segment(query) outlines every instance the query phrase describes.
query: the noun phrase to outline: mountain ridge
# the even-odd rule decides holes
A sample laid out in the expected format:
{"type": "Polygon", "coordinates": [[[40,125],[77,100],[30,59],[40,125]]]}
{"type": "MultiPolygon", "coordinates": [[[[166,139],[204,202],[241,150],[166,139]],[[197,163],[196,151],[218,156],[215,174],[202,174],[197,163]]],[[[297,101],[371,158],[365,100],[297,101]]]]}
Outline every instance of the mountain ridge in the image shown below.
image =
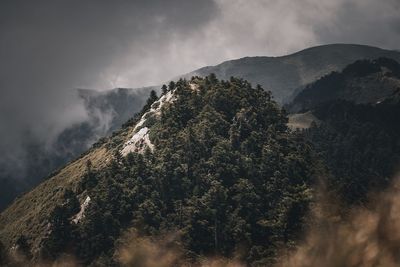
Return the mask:
{"type": "Polygon", "coordinates": [[[227,80],[232,76],[243,78],[254,84],[261,84],[266,90],[271,90],[276,100],[281,104],[288,103],[302,87],[323,76],[333,71],[339,71],[349,64],[359,59],[374,59],[380,57],[388,57],[400,62],[400,53],[393,50],[387,50],[371,46],[354,44],[329,44],[308,48],[288,55],[273,57],[258,56],[235,59],[223,62],[214,66],[207,66],[188,73],[179,77],[189,78],[196,75],[207,75],[211,72],[216,74],[218,78],[227,80]],[[258,69],[253,67],[259,64],[258,69]]]}
{"type": "Polygon", "coordinates": [[[305,89],[298,94],[291,103],[286,106],[290,112],[306,111],[328,102],[339,99],[344,100],[351,101],[357,104],[365,103],[378,104],[389,99],[392,101],[400,96],[400,64],[394,60],[386,58],[379,58],[374,60],[359,60],[349,65],[340,72],[333,72],[325,76],[306,86],[305,89]]]}

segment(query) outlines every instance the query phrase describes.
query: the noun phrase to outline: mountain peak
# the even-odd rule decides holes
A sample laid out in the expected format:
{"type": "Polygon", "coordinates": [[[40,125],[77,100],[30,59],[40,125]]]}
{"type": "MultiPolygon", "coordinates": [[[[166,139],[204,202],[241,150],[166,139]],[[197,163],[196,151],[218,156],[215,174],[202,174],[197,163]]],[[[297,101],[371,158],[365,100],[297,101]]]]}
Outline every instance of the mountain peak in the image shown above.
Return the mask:
{"type": "MultiPolygon", "coordinates": [[[[143,236],[177,230],[185,241],[182,248],[197,254],[219,253],[232,254],[245,238],[250,235],[255,249],[266,242],[279,244],[292,235],[288,233],[299,225],[286,226],[279,213],[291,211],[293,203],[285,203],[286,194],[296,194],[297,205],[305,205],[309,198],[308,192],[312,177],[304,174],[311,172],[312,167],[301,160],[310,157],[305,144],[286,128],[287,116],[271,98],[270,93],[241,79],[232,78],[228,81],[219,81],[212,75],[204,78],[196,77],[190,81],[180,80],[166,88],[159,99],[153,92],[142,112],[129,124],[95,146],[79,159],[69,164],[58,173],[15,202],[0,215],[0,237],[7,247],[12,247],[21,236],[26,240],[26,246],[35,259],[55,259],[64,251],[74,247],[72,253],[86,264],[93,263],[103,254],[112,255],[123,232],[134,226],[143,236]],[[269,208],[270,214],[258,213],[249,216],[250,206],[263,206],[272,201],[272,195],[276,193],[273,183],[280,188],[281,197],[273,199],[279,202],[269,208]],[[254,226],[258,233],[241,233],[235,242],[232,237],[242,221],[254,226]],[[273,238],[265,231],[265,226],[279,233],[288,232],[273,238]],[[251,197],[251,202],[245,203],[237,199],[251,197]],[[102,246],[93,247],[96,242],[102,246]]],[[[303,212],[296,213],[300,221],[305,214],[305,209],[299,209],[303,212]]]]}

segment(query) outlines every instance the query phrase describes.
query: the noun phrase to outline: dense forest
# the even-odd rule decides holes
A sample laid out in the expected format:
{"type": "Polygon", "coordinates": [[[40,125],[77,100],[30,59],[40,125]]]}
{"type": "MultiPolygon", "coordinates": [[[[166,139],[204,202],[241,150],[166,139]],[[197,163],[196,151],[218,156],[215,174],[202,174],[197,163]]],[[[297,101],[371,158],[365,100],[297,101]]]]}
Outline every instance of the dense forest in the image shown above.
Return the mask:
{"type": "MultiPolygon", "coordinates": [[[[131,153],[124,157],[119,153],[120,143],[111,142],[115,147],[115,157],[106,169],[92,171],[91,162],[87,162],[87,171],[77,191],[66,190],[64,203],[56,207],[49,219],[51,229],[42,244],[40,258],[55,259],[63,252],[74,254],[84,263],[111,265],[114,261],[113,255],[116,242],[124,229],[134,227],[142,235],[156,236],[165,233],[179,233],[181,245],[185,250],[189,259],[195,261],[198,256],[222,255],[229,257],[240,249],[243,261],[257,265],[273,262],[280,248],[293,245],[302,227],[309,203],[312,199],[313,159],[310,147],[299,135],[288,130],[286,113],[272,100],[271,94],[258,87],[254,88],[246,81],[233,78],[229,81],[219,81],[212,75],[204,79],[195,77],[191,82],[182,80],[163,88],[164,94],[173,89],[176,100],[163,107],[159,119],[145,124],[151,129],[151,140],[156,148],[152,154],[148,148],[143,154],[131,153]],[[90,196],[91,202],[81,223],[74,224],[70,219],[80,208],[77,196],[82,194],[90,196]]],[[[156,99],[154,92],[141,114],[146,111],[156,99]]]]}
{"type": "MultiPolygon", "coordinates": [[[[343,204],[344,211],[355,205],[366,204],[368,193],[387,187],[400,155],[399,103],[388,101],[378,104],[362,104],[341,100],[332,101],[312,109],[319,122],[304,130],[289,130],[287,114],[273,99],[271,93],[242,79],[232,78],[228,81],[218,80],[213,74],[204,78],[194,77],[189,81],[181,79],[161,88],[162,96],[173,93],[173,100],[163,105],[158,116],[147,116],[148,111],[157,108],[159,98],[152,92],[143,110],[109,138],[100,140],[94,147],[106,145],[114,154],[105,168],[97,169],[87,160],[84,175],[76,188],[64,188],[62,200],[48,216],[46,236],[40,241],[40,248],[33,251],[29,235],[18,235],[14,247],[23,258],[35,261],[53,261],[67,255],[73,255],[80,264],[95,266],[120,266],[119,248],[124,245],[124,233],[134,231],[137,236],[155,239],[173,234],[168,247],[178,248],[182,255],[179,259],[194,264],[204,257],[227,257],[252,266],[271,266],[277,261],[282,250],[294,249],[306,227],[315,227],[308,218],[311,205],[315,201],[317,186],[324,183],[327,191],[343,204]],[[149,138],[155,149],[145,148],[139,153],[120,154],[126,142],[121,136],[135,125],[134,134],[146,126],[149,130],[149,138]],[[83,216],[79,217],[84,199],[89,200],[83,216]],[[138,123],[143,116],[147,118],[144,123],[138,123]]],[[[6,263],[12,261],[0,243],[0,262],[6,263]]],[[[180,265],[177,259],[170,264],[180,265]]],[[[136,266],[131,262],[127,266],[136,266]]]]}
{"type": "Polygon", "coordinates": [[[326,102],[340,99],[350,101],[359,104],[373,104],[382,102],[388,99],[399,98],[400,92],[400,65],[397,61],[387,58],[378,58],[374,60],[359,60],[349,65],[340,72],[333,72],[325,76],[306,86],[294,99],[286,108],[292,112],[298,112],[315,108],[326,102]]]}
{"type": "Polygon", "coordinates": [[[400,104],[400,64],[394,60],[386,58],[379,58],[375,60],[360,60],[349,65],[341,72],[332,72],[306,87],[287,108],[292,111],[298,110],[311,111],[320,122],[304,132],[306,139],[311,142],[319,158],[323,160],[330,173],[326,179],[332,189],[338,191],[346,204],[351,204],[364,202],[371,191],[377,192],[387,186],[395,172],[395,168],[400,158],[400,104]]]}
{"type": "Polygon", "coordinates": [[[305,137],[312,143],[313,147],[330,171],[331,175],[326,179],[331,189],[335,189],[345,204],[360,204],[366,201],[368,193],[381,191],[390,183],[392,176],[399,170],[395,168],[400,160],[400,102],[387,101],[376,105],[368,104],[357,104],[343,100],[335,100],[315,108],[313,112],[321,122],[318,126],[314,124],[311,128],[304,131],[305,137]]]}

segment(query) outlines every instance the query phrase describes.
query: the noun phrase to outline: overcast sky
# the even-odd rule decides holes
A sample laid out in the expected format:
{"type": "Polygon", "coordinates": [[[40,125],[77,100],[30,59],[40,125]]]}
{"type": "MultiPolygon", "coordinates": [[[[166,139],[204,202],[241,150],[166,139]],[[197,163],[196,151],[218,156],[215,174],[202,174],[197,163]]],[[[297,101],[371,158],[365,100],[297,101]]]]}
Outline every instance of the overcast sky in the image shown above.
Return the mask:
{"type": "Polygon", "coordinates": [[[391,49],[400,49],[400,0],[200,0],[144,0],[140,1],[64,0],[33,1],[1,0],[0,7],[0,150],[5,157],[16,157],[11,150],[17,150],[22,134],[27,131],[43,139],[51,139],[67,126],[85,119],[86,114],[81,104],[70,91],[74,88],[95,88],[101,90],[114,87],[136,87],[158,84],[178,75],[206,65],[213,65],[228,59],[258,55],[284,55],[312,46],[331,43],[353,43],[366,44],[391,49]]]}

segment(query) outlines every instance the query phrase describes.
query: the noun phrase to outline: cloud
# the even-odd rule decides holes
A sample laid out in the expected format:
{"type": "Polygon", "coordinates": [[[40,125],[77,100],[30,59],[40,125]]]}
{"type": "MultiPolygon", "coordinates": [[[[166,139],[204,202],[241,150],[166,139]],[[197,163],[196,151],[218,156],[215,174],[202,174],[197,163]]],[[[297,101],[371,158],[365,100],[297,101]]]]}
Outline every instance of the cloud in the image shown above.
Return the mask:
{"type": "Polygon", "coordinates": [[[386,0],[382,1],[366,0],[339,0],[334,13],[328,21],[315,25],[315,32],[321,42],[326,43],[340,42],[349,43],[357,43],[370,45],[390,49],[400,49],[400,34],[399,30],[400,24],[400,2],[396,0],[386,0]]]}
{"type": "Polygon", "coordinates": [[[159,84],[173,77],[207,65],[213,65],[229,59],[259,55],[282,55],[315,45],[340,42],[369,44],[392,49],[399,48],[400,34],[399,2],[395,0],[305,0],[301,1],[281,0],[207,0],[203,1],[191,0],[108,1],[48,0],[29,1],[17,0],[3,0],[0,5],[0,150],[2,154],[0,165],[6,163],[13,167],[12,159],[20,160],[24,154],[23,141],[27,136],[43,143],[51,143],[61,131],[74,124],[87,120],[88,115],[81,101],[70,89],[77,88],[94,88],[102,90],[114,87],[136,87],[159,84]]]}
{"type": "Polygon", "coordinates": [[[77,88],[90,88],[103,89],[121,85],[118,81],[119,72],[134,69],[135,73],[130,79],[130,86],[138,86],[158,79],[150,76],[157,73],[148,70],[158,68],[154,58],[156,51],[166,43],[171,43],[175,35],[194,30],[209,20],[216,10],[212,1],[194,1],[174,0],[167,3],[161,0],[155,1],[63,1],[59,0],[43,1],[5,1],[0,3],[0,151],[2,155],[0,162],[0,173],[24,165],[22,161],[26,154],[24,143],[29,143],[28,139],[32,139],[39,143],[50,144],[60,132],[74,124],[87,120],[88,115],[81,100],[72,89],[77,88]]]}
{"type": "Polygon", "coordinates": [[[226,60],[249,56],[278,56],[296,52],[307,47],[331,43],[357,43],[371,45],[391,49],[399,49],[400,39],[399,1],[393,0],[374,1],[370,0],[306,0],[301,1],[281,0],[277,1],[265,0],[215,0],[214,15],[209,17],[207,22],[194,29],[183,32],[174,32],[173,37],[170,41],[166,40],[160,43],[150,41],[144,51],[133,50],[121,61],[116,61],[107,72],[117,74],[116,84],[131,85],[140,80],[140,84],[148,85],[162,82],[170,78],[207,65],[214,65],[226,60]]]}

